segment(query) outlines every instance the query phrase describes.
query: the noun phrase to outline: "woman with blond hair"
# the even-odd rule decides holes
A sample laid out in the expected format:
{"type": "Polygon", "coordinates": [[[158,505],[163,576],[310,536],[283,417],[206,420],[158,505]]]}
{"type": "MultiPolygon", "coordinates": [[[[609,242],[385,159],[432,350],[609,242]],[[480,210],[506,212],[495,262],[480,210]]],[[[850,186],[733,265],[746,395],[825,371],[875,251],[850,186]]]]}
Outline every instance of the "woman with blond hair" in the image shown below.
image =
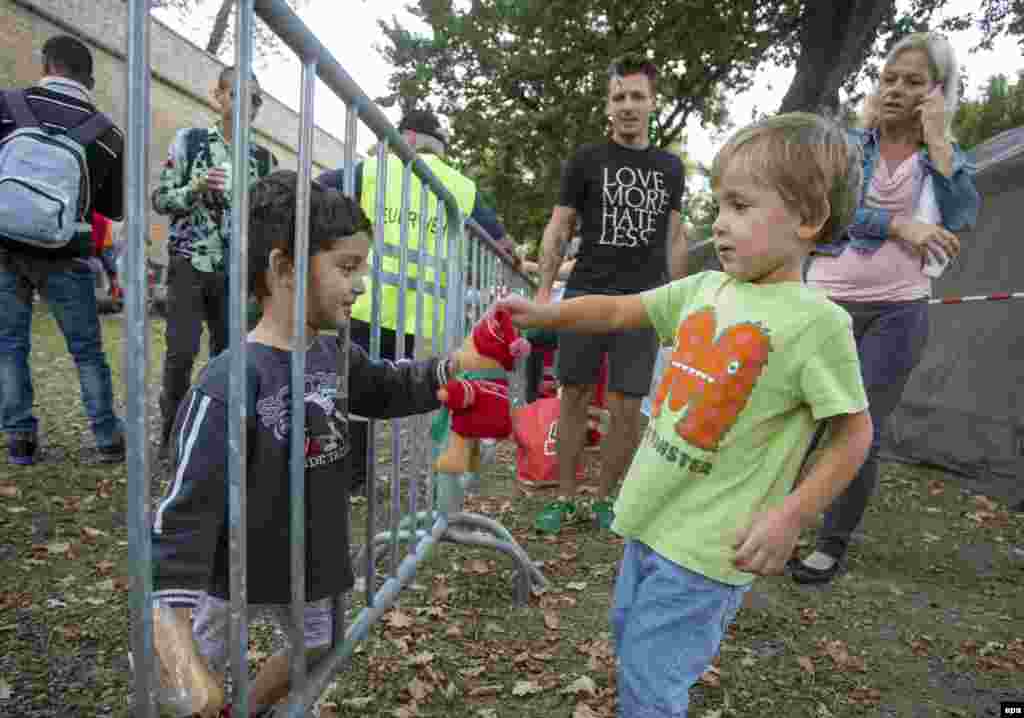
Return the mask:
{"type": "Polygon", "coordinates": [[[974,167],[952,139],[951,126],[959,96],[958,66],[952,46],[945,37],[934,33],[914,33],[899,40],[887,56],[876,89],[866,104],[864,129],[850,131],[863,152],[863,194],[853,222],[842,239],[817,248],[807,268],[806,282],[824,291],[851,314],[875,433],[869,457],[851,484],[826,512],[814,553],[802,560],[794,559],[788,564],[792,577],[799,583],[825,583],[835,577],[877,482],[879,441],[888,418],[899,402],[909,376],[922,357],[928,334],[928,303],[932,280],[961,249],[957,234],[974,226],[980,202],[974,181],[974,167]]]}

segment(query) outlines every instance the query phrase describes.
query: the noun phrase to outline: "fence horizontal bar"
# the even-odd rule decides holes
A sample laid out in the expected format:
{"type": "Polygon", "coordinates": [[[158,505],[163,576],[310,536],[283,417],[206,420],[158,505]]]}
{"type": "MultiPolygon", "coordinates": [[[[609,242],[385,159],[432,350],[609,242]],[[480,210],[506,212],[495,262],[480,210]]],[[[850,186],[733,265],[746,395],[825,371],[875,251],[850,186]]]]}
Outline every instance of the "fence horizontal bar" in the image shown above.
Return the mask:
{"type": "MultiPolygon", "coordinates": [[[[285,708],[285,715],[289,718],[304,718],[307,709],[326,689],[332,679],[344,666],[353,654],[357,643],[368,638],[370,626],[392,607],[401,589],[411,583],[417,572],[418,565],[426,559],[448,529],[448,517],[440,514],[429,535],[421,539],[414,553],[407,555],[400,565],[395,577],[388,579],[375,595],[372,604],[362,610],[347,632],[345,641],[322,659],[310,674],[304,690],[292,693],[285,708]]],[[[367,552],[372,563],[373,559],[372,550],[367,552]]]]}

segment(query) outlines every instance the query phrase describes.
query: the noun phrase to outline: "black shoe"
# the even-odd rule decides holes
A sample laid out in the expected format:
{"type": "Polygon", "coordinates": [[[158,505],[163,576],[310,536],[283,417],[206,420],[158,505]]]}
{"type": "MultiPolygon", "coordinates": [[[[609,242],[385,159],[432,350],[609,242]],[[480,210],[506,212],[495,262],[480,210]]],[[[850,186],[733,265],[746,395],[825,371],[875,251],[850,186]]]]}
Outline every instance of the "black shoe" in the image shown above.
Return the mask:
{"type": "Polygon", "coordinates": [[[791,576],[795,582],[802,584],[822,584],[830,582],[841,571],[841,560],[837,559],[830,568],[822,570],[807,566],[802,560],[795,558],[791,558],[786,565],[787,571],[791,576]]]}
{"type": "Polygon", "coordinates": [[[102,463],[124,463],[126,456],[125,440],[121,437],[113,444],[106,446],[97,446],[97,452],[98,460],[102,463]]]}
{"type": "Polygon", "coordinates": [[[9,462],[13,464],[25,466],[31,465],[35,463],[38,451],[38,445],[37,438],[34,434],[28,433],[13,433],[9,435],[8,445],[9,457],[9,462]]]}

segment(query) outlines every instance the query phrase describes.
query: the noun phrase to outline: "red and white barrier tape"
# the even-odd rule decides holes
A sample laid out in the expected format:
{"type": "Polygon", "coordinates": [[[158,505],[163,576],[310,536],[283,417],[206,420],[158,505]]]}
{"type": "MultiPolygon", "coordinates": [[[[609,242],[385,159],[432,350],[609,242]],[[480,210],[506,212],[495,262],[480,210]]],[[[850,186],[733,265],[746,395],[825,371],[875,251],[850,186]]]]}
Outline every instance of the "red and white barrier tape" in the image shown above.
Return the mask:
{"type": "Polygon", "coordinates": [[[931,304],[957,304],[969,302],[984,301],[997,301],[1013,299],[1024,299],[1024,292],[1016,292],[1012,293],[999,293],[988,295],[967,296],[932,299],[927,303],[931,304]]]}

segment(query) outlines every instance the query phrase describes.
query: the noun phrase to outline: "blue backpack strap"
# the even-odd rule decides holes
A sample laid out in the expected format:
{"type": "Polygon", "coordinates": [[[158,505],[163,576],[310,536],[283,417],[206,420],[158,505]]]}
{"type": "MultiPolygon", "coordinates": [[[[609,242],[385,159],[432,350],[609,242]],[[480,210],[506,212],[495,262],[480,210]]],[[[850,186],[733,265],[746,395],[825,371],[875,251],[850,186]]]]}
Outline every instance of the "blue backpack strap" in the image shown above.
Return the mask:
{"type": "Polygon", "coordinates": [[[41,126],[28,104],[26,98],[26,94],[24,90],[15,90],[11,91],[5,91],[3,94],[5,101],[17,128],[29,127],[29,128],[41,126]]]}

